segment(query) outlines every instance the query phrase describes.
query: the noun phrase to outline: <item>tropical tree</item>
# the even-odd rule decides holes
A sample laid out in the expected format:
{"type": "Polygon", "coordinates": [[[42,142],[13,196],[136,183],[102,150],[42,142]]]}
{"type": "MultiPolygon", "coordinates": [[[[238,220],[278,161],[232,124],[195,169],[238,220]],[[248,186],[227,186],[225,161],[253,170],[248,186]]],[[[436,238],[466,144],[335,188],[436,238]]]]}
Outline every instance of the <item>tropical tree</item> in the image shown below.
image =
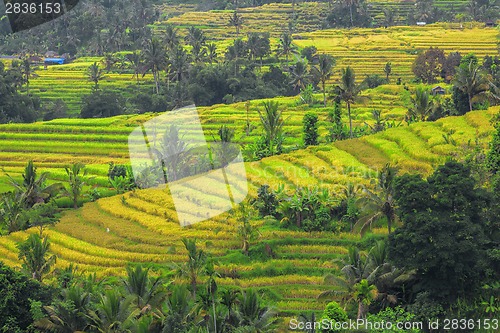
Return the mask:
{"type": "Polygon", "coordinates": [[[281,37],[280,38],[277,50],[277,54],[278,56],[282,56],[284,55],[286,59],[286,62],[289,63],[289,57],[293,54],[297,54],[298,52],[297,48],[293,43],[293,39],[291,34],[287,33],[283,33],[281,37]]]}
{"type": "Polygon", "coordinates": [[[358,303],[358,308],[357,319],[365,319],[368,311],[369,306],[376,297],[377,293],[377,288],[373,285],[369,283],[365,278],[358,283],[354,285],[354,292],[353,297],[358,303]]]}
{"type": "Polygon", "coordinates": [[[124,298],[117,289],[110,289],[105,291],[103,295],[100,295],[99,301],[96,305],[96,309],[90,312],[89,316],[92,322],[91,326],[103,333],[113,333],[124,332],[127,327],[130,326],[134,318],[139,314],[139,310],[132,311],[131,306],[132,298],[124,298]]]}
{"type": "Polygon", "coordinates": [[[363,232],[375,222],[383,216],[387,219],[388,232],[391,233],[391,228],[396,218],[396,206],[394,196],[394,181],[397,173],[397,169],[389,164],[386,164],[379,174],[376,186],[374,192],[367,188],[364,189],[365,197],[357,201],[364,205],[363,210],[370,212],[357,221],[355,228],[359,228],[363,232]]]}
{"type": "Polygon", "coordinates": [[[292,81],[290,82],[293,88],[300,93],[306,86],[309,83],[311,76],[308,71],[306,63],[302,62],[303,61],[298,61],[295,65],[291,67],[291,71],[292,81]]]}
{"type": "Polygon", "coordinates": [[[65,190],[65,195],[71,199],[74,209],[78,208],[78,202],[81,197],[83,193],[83,187],[87,184],[84,178],[87,174],[87,170],[84,164],[77,162],[79,163],[75,163],[70,167],[66,167],[65,171],[68,177],[69,188],[65,190]]]}
{"type": "Polygon", "coordinates": [[[257,332],[261,333],[268,332],[273,332],[273,325],[275,321],[274,318],[276,314],[274,310],[268,307],[262,306],[258,294],[253,289],[249,289],[241,294],[236,314],[239,320],[239,330],[246,332],[257,332]]]}
{"type": "Polygon", "coordinates": [[[236,38],[240,38],[239,37],[240,30],[244,22],[243,18],[242,17],[238,12],[239,11],[235,11],[232,13],[234,14],[229,17],[228,24],[230,26],[235,27],[236,31],[236,38]]]}
{"type": "Polygon", "coordinates": [[[26,83],[27,93],[29,96],[29,91],[30,79],[37,76],[34,71],[34,69],[31,65],[31,63],[28,58],[21,61],[21,72],[23,79],[24,83],[26,83]]]}
{"type": "Polygon", "coordinates": [[[257,229],[249,222],[252,216],[252,212],[250,208],[247,204],[241,204],[238,208],[238,212],[235,217],[240,221],[237,228],[237,233],[242,243],[242,253],[248,256],[250,247],[250,243],[256,239],[259,235],[257,229]]]}
{"type": "Polygon", "coordinates": [[[129,62],[132,69],[134,73],[132,77],[132,79],[136,78],[137,80],[137,84],[139,84],[139,74],[143,72],[143,68],[144,66],[142,62],[142,57],[140,53],[134,51],[134,52],[125,56],[125,57],[128,63],[129,62]]]}
{"type": "Polygon", "coordinates": [[[184,332],[195,324],[196,310],[191,301],[191,297],[187,288],[183,285],[174,285],[171,292],[167,297],[164,304],[166,311],[163,321],[163,332],[184,332]]]}
{"type": "Polygon", "coordinates": [[[387,62],[384,67],[384,72],[386,75],[386,81],[389,82],[389,76],[391,75],[392,71],[392,64],[391,62],[387,62]]]}
{"type": "Polygon", "coordinates": [[[207,61],[211,64],[213,63],[217,63],[218,54],[217,51],[217,45],[214,43],[209,43],[207,46],[207,52],[206,57],[207,61]]]}
{"type": "Polygon", "coordinates": [[[23,269],[32,276],[32,278],[41,282],[44,275],[48,273],[56,261],[56,255],[49,255],[50,242],[47,235],[43,239],[37,234],[32,234],[23,242],[18,244],[17,247],[19,251],[18,257],[23,263],[23,269]]]}
{"type": "Polygon", "coordinates": [[[259,116],[265,132],[266,133],[265,138],[266,143],[272,155],[274,154],[274,145],[281,137],[284,124],[284,121],[282,116],[282,112],[279,108],[279,104],[277,101],[273,101],[269,101],[263,102],[264,112],[258,109],[259,116]]]}
{"type": "Polygon", "coordinates": [[[468,96],[469,107],[469,111],[473,111],[473,101],[486,97],[486,93],[489,89],[489,82],[487,72],[478,64],[471,60],[468,65],[460,65],[457,70],[454,78],[453,83],[457,88],[468,96]]]}
{"type": "Polygon", "coordinates": [[[188,253],[188,260],[182,265],[177,265],[177,275],[188,278],[190,282],[192,297],[196,300],[197,284],[198,277],[205,267],[207,256],[203,250],[197,248],[196,239],[192,240],[191,239],[183,238],[182,241],[188,253]]]}
{"type": "Polygon", "coordinates": [[[160,73],[165,67],[167,62],[166,53],[159,40],[153,37],[146,42],[142,53],[144,61],[144,67],[143,76],[150,71],[152,72],[155,84],[155,88],[156,94],[159,94],[160,73]]]}
{"type": "Polygon", "coordinates": [[[324,106],[325,108],[327,103],[326,96],[326,83],[330,78],[333,73],[333,69],[336,63],[335,59],[331,56],[327,54],[320,54],[319,56],[317,65],[312,67],[313,73],[320,79],[323,95],[323,100],[324,106]]]}
{"type": "Polygon", "coordinates": [[[434,107],[434,103],[427,89],[422,86],[418,86],[415,91],[415,95],[411,99],[412,103],[412,107],[408,111],[409,117],[416,120],[425,121],[432,111],[434,107]]]}
{"type": "Polygon", "coordinates": [[[25,208],[32,208],[35,204],[48,202],[51,198],[58,194],[61,189],[63,188],[61,183],[57,183],[47,186],[46,182],[48,175],[47,171],[37,176],[37,169],[34,165],[31,159],[27,164],[22,175],[23,179],[22,184],[7,174],[11,186],[13,186],[19,200],[25,208]]]}
{"type": "Polygon", "coordinates": [[[160,142],[159,148],[153,148],[152,150],[162,166],[165,180],[172,181],[176,180],[182,177],[186,164],[190,147],[180,134],[180,129],[175,124],[171,124],[166,130],[160,142]]]}
{"type": "Polygon", "coordinates": [[[88,80],[94,83],[94,88],[93,86],[94,91],[99,89],[99,81],[100,81],[107,77],[105,77],[104,73],[97,63],[98,62],[94,62],[87,70],[87,74],[88,80]]]}
{"type": "Polygon", "coordinates": [[[189,57],[186,51],[182,46],[178,46],[171,52],[169,57],[171,65],[171,78],[173,81],[180,82],[184,80],[188,73],[190,64],[189,61],[189,57]]]}
{"type": "Polygon", "coordinates": [[[133,297],[133,305],[143,313],[144,313],[148,310],[158,308],[166,296],[162,289],[163,289],[163,280],[161,276],[154,278],[149,278],[149,269],[147,268],[143,269],[141,265],[139,265],[134,268],[127,266],[127,277],[123,281],[126,292],[133,297]]]}
{"type": "Polygon", "coordinates": [[[81,287],[77,285],[62,289],[60,297],[54,301],[51,305],[45,306],[43,308],[47,314],[47,316],[39,319],[34,322],[34,326],[40,329],[52,332],[58,332],[69,333],[86,331],[89,327],[89,323],[88,312],[90,308],[91,295],[81,287]]]}
{"type": "Polygon", "coordinates": [[[335,88],[337,94],[340,99],[346,103],[348,111],[350,138],[353,138],[352,115],[351,114],[351,105],[358,100],[358,96],[362,90],[362,85],[356,84],[355,71],[349,66],[343,69],[342,69],[340,81],[335,88]]]}
{"type": "Polygon", "coordinates": [[[164,32],[163,39],[164,42],[168,51],[171,51],[177,48],[179,44],[180,40],[180,38],[178,34],[178,28],[176,28],[172,25],[167,25],[164,32]]]}

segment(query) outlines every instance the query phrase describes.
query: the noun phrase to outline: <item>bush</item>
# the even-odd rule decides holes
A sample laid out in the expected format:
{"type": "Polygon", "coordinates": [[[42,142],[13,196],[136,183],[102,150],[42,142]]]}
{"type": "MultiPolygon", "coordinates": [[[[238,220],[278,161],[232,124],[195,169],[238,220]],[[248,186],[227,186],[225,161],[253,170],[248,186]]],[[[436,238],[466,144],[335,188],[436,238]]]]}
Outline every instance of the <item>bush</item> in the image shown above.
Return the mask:
{"type": "Polygon", "coordinates": [[[66,118],[68,115],[68,109],[66,104],[63,100],[59,99],[56,100],[56,101],[48,103],[49,104],[44,105],[44,109],[43,113],[44,113],[43,119],[44,121],[48,121],[59,118],[66,118]]]}
{"type": "Polygon", "coordinates": [[[371,329],[370,332],[381,333],[403,332],[418,333],[422,331],[418,329],[399,329],[396,327],[396,323],[414,323],[416,322],[414,314],[407,312],[402,308],[398,306],[399,307],[393,308],[388,307],[376,314],[369,315],[367,318],[367,322],[374,323],[379,323],[384,322],[393,324],[393,327],[390,329],[371,329]]]}
{"type": "Polygon", "coordinates": [[[124,103],[120,95],[112,92],[95,91],[90,94],[82,97],[82,106],[80,114],[80,118],[99,118],[110,117],[122,114],[124,110],[124,103]]]}
{"type": "Polygon", "coordinates": [[[386,84],[387,82],[386,78],[384,78],[380,76],[377,74],[372,74],[374,75],[369,75],[365,78],[364,83],[368,88],[375,88],[383,84],[386,84]]]}
{"type": "Polygon", "coordinates": [[[318,116],[314,113],[308,113],[304,116],[303,121],[304,141],[304,145],[306,146],[313,145],[317,145],[318,143],[318,116]]]}
{"type": "MultiPolygon", "coordinates": [[[[321,320],[322,323],[325,320],[332,324],[330,326],[335,326],[333,325],[337,322],[345,322],[349,319],[346,313],[340,306],[337,302],[332,302],[328,303],[324,311],[321,320]]],[[[337,330],[333,327],[329,329],[323,330],[323,332],[338,332],[341,330],[337,330]]]]}
{"type": "Polygon", "coordinates": [[[269,185],[262,185],[258,190],[258,197],[256,203],[256,205],[260,215],[263,217],[268,216],[276,216],[276,207],[278,203],[276,196],[272,190],[270,189],[269,185]]]}

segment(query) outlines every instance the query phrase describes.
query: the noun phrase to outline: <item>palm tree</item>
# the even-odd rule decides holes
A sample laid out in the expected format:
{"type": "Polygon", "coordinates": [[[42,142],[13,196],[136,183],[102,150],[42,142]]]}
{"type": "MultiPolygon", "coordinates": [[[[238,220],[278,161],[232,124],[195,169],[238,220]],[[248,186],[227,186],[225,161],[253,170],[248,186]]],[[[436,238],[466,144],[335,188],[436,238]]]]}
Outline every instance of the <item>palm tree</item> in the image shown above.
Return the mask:
{"type": "Polygon", "coordinates": [[[357,221],[355,228],[359,228],[362,234],[369,225],[370,229],[373,222],[379,220],[382,216],[387,219],[388,232],[391,233],[391,228],[393,223],[396,219],[396,203],[394,197],[394,181],[398,170],[387,163],[379,174],[375,191],[372,191],[366,188],[364,189],[365,197],[359,200],[359,202],[364,203],[364,210],[370,212],[357,221]]]}
{"type": "Polygon", "coordinates": [[[190,150],[189,145],[183,139],[179,132],[179,129],[174,123],[167,128],[160,143],[160,148],[153,148],[153,151],[162,166],[165,180],[174,181],[180,178],[185,168],[189,150],[190,150]]]}
{"type": "Polygon", "coordinates": [[[17,247],[19,251],[18,257],[23,263],[23,269],[29,273],[32,277],[34,279],[41,282],[44,275],[49,272],[51,268],[56,262],[56,255],[49,255],[50,242],[47,235],[43,239],[37,234],[31,234],[26,241],[18,244],[17,247]]]}
{"type": "Polygon", "coordinates": [[[318,60],[318,64],[315,66],[313,66],[313,70],[319,79],[321,83],[323,95],[323,100],[324,106],[325,108],[327,104],[326,95],[326,83],[330,78],[333,73],[333,69],[335,65],[336,61],[332,56],[325,54],[320,54],[318,60]]]}
{"type": "Polygon", "coordinates": [[[347,105],[349,121],[350,138],[353,138],[353,132],[351,110],[351,105],[356,102],[357,98],[363,87],[360,85],[356,84],[355,73],[353,69],[349,66],[342,70],[340,81],[338,85],[336,86],[337,94],[347,105]]]}
{"type": "Polygon", "coordinates": [[[35,321],[34,326],[40,329],[53,332],[65,332],[69,333],[86,331],[89,325],[87,313],[88,313],[91,298],[90,293],[86,292],[78,285],[62,289],[60,299],[48,306],[44,306],[44,309],[48,316],[35,321]]]}
{"type": "Polygon", "coordinates": [[[485,97],[486,93],[489,89],[489,83],[487,74],[480,65],[471,60],[471,61],[467,66],[463,65],[459,66],[457,70],[454,78],[453,83],[456,87],[468,96],[469,106],[469,110],[472,111],[473,109],[472,102],[485,97]]]}
{"type": "Polygon", "coordinates": [[[104,73],[97,63],[98,62],[94,62],[87,70],[87,74],[88,80],[94,83],[94,88],[93,86],[94,91],[99,89],[98,83],[99,85],[99,81],[103,80],[105,78],[104,73]]]}
{"type": "Polygon", "coordinates": [[[188,43],[190,45],[193,47],[196,45],[203,46],[206,44],[206,37],[204,33],[201,29],[194,27],[196,26],[191,26],[188,28],[188,32],[185,38],[185,39],[188,43]]]}
{"type": "Polygon", "coordinates": [[[240,297],[240,301],[236,313],[239,320],[239,329],[245,332],[256,332],[260,333],[269,332],[273,332],[272,327],[275,321],[273,318],[276,312],[268,307],[262,307],[257,293],[252,289],[247,289],[240,297]]]}
{"type": "Polygon", "coordinates": [[[139,314],[139,310],[131,311],[131,306],[132,298],[126,298],[121,295],[120,292],[114,289],[110,289],[105,291],[104,295],[100,295],[99,303],[96,306],[96,310],[90,312],[89,317],[92,321],[92,326],[100,332],[105,333],[113,333],[124,332],[127,327],[132,323],[134,318],[139,314]]]}
{"type": "Polygon", "coordinates": [[[188,72],[189,68],[189,58],[187,53],[183,47],[178,46],[174,51],[170,53],[171,71],[172,71],[171,75],[173,81],[181,82],[186,76],[188,72]]]}
{"type": "Polygon", "coordinates": [[[272,156],[274,153],[274,144],[276,140],[280,137],[284,125],[284,121],[282,117],[282,112],[279,108],[279,103],[276,101],[268,101],[264,102],[263,101],[264,111],[263,113],[260,109],[257,110],[259,114],[260,119],[266,133],[266,142],[269,148],[272,156]]]}
{"type": "Polygon", "coordinates": [[[31,63],[28,58],[21,61],[21,72],[23,79],[23,80],[26,84],[27,89],[27,93],[29,96],[29,91],[30,79],[37,76],[34,72],[34,70],[31,65],[31,63]]]}
{"type": "Polygon", "coordinates": [[[255,240],[258,236],[258,232],[254,226],[249,222],[252,216],[252,212],[249,207],[245,204],[241,204],[238,208],[238,213],[236,216],[236,218],[241,221],[237,228],[237,233],[242,243],[242,253],[248,256],[249,251],[250,247],[250,243],[255,240]]]}
{"type": "Polygon", "coordinates": [[[353,6],[358,4],[358,0],[343,0],[344,4],[349,7],[350,15],[351,28],[352,27],[354,27],[353,12],[353,6]]]}
{"type": "Polygon", "coordinates": [[[85,169],[85,165],[81,163],[74,163],[70,168],[66,167],[65,171],[68,177],[68,181],[69,187],[66,191],[65,195],[69,197],[73,203],[73,206],[75,209],[78,208],[78,201],[82,196],[83,188],[86,184],[84,178],[87,174],[87,169],[85,169]]]}
{"type": "Polygon", "coordinates": [[[166,45],[167,51],[171,51],[178,47],[180,39],[178,35],[178,29],[171,25],[167,25],[165,28],[164,37],[164,41],[166,45]]]}
{"type": "Polygon", "coordinates": [[[207,60],[210,64],[215,63],[217,63],[217,56],[218,58],[217,49],[217,45],[214,43],[209,43],[206,48],[207,52],[206,58],[207,60]]]}
{"type": "Polygon", "coordinates": [[[277,50],[277,55],[280,56],[284,55],[286,59],[286,62],[289,63],[288,60],[290,55],[298,53],[297,48],[293,43],[292,35],[288,33],[285,33],[281,36],[277,50]]]}
{"type": "Polygon", "coordinates": [[[143,67],[142,58],[140,54],[140,53],[134,51],[134,52],[125,56],[126,59],[130,64],[134,73],[132,77],[132,79],[136,78],[137,80],[137,84],[139,84],[139,74],[143,72],[143,67]]]}
{"type": "Polygon", "coordinates": [[[161,277],[153,278],[148,278],[149,268],[143,269],[141,265],[137,265],[135,269],[131,267],[127,267],[127,278],[123,280],[126,292],[134,298],[133,302],[137,309],[141,310],[142,314],[148,310],[157,308],[165,298],[165,294],[162,290],[163,279],[161,277]]]}
{"type": "Polygon", "coordinates": [[[358,310],[357,319],[366,319],[366,313],[368,312],[368,308],[372,301],[376,298],[377,294],[377,290],[376,286],[372,285],[365,279],[362,280],[354,285],[354,292],[353,297],[358,303],[358,310]]]}
{"type": "Polygon", "coordinates": [[[386,80],[389,84],[389,77],[392,71],[392,64],[391,62],[387,62],[384,67],[384,72],[386,75],[386,80]]]}
{"type": "Polygon", "coordinates": [[[238,12],[236,9],[233,13],[233,15],[229,17],[228,24],[230,26],[231,26],[235,27],[236,31],[236,38],[239,38],[240,29],[243,24],[244,21],[242,17],[238,12]]]}
{"type": "Polygon", "coordinates": [[[416,87],[415,96],[411,98],[413,106],[409,111],[409,115],[413,118],[418,119],[421,121],[425,121],[434,108],[434,104],[432,99],[429,93],[425,87],[420,86],[416,87]]]}
{"type": "Polygon", "coordinates": [[[31,159],[26,166],[22,175],[23,179],[23,183],[20,183],[9,175],[7,174],[11,186],[13,186],[19,200],[25,208],[32,208],[35,204],[46,202],[59,193],[59,192],[63,187],[61,183],[56,183],[46,187],[46,181],[49,175],[47,172],[37,175],[37,169],[34,165],[31,159]]]}
{"type": "Polygon", "coordinates": [[[203,250],[197,248],[196,239],[192,240],[184,238],[183,237],[182,242],[188,252],[188,260],[183,265],[177,266],[177,274],[182,277],[188,277],[190,281],[192,297],[196,299],[197,286],[197,282],[199,274],[201,273],[205,266],[206,260],[206,255],[203,250]]]}
{"type": "Polygon", "coordinates": [[[148,71],[152,72],[155,84],[155,88],[156,94],[159,94],[160,71],[164,69],[167,61],[166,57],[166,53],[159,40],[155,38],[151,38],[153,39],[148,40],[142,53],[144,60],[144,68],[143,77],[148,71]]]}
{"type": "Polygon", "coordinates": [[[184,285],[174,285],[170,294],[165,301],[166,314],[164,315],[163,326],[163,332],[182,332],[193,326],[196,315],[195,309],[190,301],[191,297],[187,289],[184,285]]]}
{"type": "Polygon", "coordinates": [[[309,82],[311,76],[310,75],[307,70],[307,66],[304,62],[300,61],[299,61],[293,66],[292,66],[291,70],[292,82],[291,80],[292,87],[300,93],[306,86],[309,82]]]}

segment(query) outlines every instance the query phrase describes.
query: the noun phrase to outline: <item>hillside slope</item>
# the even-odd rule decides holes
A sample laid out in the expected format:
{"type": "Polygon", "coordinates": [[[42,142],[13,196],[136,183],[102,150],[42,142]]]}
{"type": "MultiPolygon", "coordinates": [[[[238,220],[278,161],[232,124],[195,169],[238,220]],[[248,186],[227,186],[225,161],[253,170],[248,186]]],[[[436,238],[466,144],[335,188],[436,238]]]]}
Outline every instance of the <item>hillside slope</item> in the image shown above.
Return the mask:
{"type": "MultiPolygon", "coordinates": [[[[323,290],[336,287],[323,285],[323,277],[326,273],[335,272],[332,260],[347,253],[347,247],[360,241],[360,236],[351,234],[334,234],[327,232],[297,232],[271,227],[261,220],[259,244],[269,243],[277,257],[264,262],[250,262],[237,255],[240,244],[236,238],[236,220],[228,213],[187,228],[181,228],[177,222],[172,200],[165,189],[148,189],[135,191],[85,204],[81,209],[67,211],[61,221],[48,232],[52,242],[52,252],[58,255],[57,267],[65,267],[74,262],[82,271],[95,272],[99,275],[122,275],[128,262],[165,266],[172,262],[184,262],[185,252],[181,242],[181,237],[198,238],[203,249],[220,260],[221,284],[266,289],[283,315],[294,315],[303,310],[322,309],[324,305],[314,298],[323,290]]],[[[403,172],[430,173],[433,168],[450,156],[463,154],[467,144],[477,138],[479,144],[486,144],[492,129],[488,119],[500,109],[496,107],[489,110],[472,112],[462,117],[451,117],[432,123],[419,123],[389,130],[375,135],[307,149],[246,164],[251,195],[255,195],[256,188],[262,184],[268,184],[275,188],[280,184],[286,184],[289,188],[311,186],[325,187],[338,194],[348,183],[369,185],[378,168],[389,162],[397,164],[403,172]]],[[[9,265],[18,266],[16,243],[25,239],[28,233],[35,233],[36,229],[0,237],[0,258],[9,265]]],[[[79,155],[83,161],[104,161],[108,156],[107,147],[100,151],[90,148],[79,155]]],[[[66,155],[47,154],[44,162],[65,163],[66,155]]],[[[116,160],[124,162],[126,158],[125,146],[120,151],[115,148],[116,160]]],[[[206,188],[207,196],[220,196],[218,187],[206,188]]],[[[109,139],[123,134],[118,130],[103,137],[109,139]]],[[[31,153],[37,162],[42,162],[39,154],[31,153]]],[[[62,136],[61,127],[53,127],[56,133],[62,136]]],[[[96,127],[87,127],[90,132],[96,127]]],[[[386,230],[375,230],[377,234],[386,230]]]]}

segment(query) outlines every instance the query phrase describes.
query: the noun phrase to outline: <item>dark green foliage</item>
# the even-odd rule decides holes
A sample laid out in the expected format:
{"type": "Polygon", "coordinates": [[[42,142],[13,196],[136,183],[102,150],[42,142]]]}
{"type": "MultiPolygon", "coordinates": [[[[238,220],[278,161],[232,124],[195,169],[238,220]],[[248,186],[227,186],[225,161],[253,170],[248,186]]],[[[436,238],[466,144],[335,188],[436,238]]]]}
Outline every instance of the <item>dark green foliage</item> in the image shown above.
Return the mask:
{"type": "Polygon", "coordinates": [[[317,52],[317,48],[314,46],[308,46],[301,50],[301,56],[306,59],[307,59],[308,62],[312,62],[315,60],[315,56],[317,52]]]}
{"type": "Polygon", "coordinates": [[[306,146],[313,145],[317,145],[318,143],[318,118],[317,114],[313,113],[308,113],[304,116],[303,121],[304,144],[306,146]]]}
{"type": "Polygon", "coordinates": [[[437,48],[432,48],[431,48],[419,54],[415,60],[412,66],[412,70],[416,78],[420,80],[424,83],[435,83],[437,77],[441,76],[441,70],[446,60],[444,53],[444,51],[437,48]]]}
{"type": "MultiPolygon", "coordinates": [[[[326,319],[329,323],[342,323],[348,321],[348,317],[344,309],[336,302],[331,302],[326,305],[321,321],[326,319]]],[[[339,331],[334,329],[328,329],[330,330],[325,330],[322,332],[334,333],[332,332],[337,332],[339,331]]]]}
{"type": "Polygon", "coordinates": [[[387,79],[380,76],[381,75],[375,74],[371,74],[373,75],[368,75],[363,82],[363,85],[369,88],[375,88],[381,85],[386,84],[388,83],[387,79]]]}
{"type": "Polygon", "coordinates": [[[101,91],[93,91],[90,95],[82,96],[82,106],[80,114],[80,118],[97,118],[110,117],[122,114],[124,110],[124,103],[121,96],[113,92],[101,91]]]}
{"type": "Polygon", "coordinates": [[[361,0],[359,1],[342,1],[336,2],[331,11],[327,17],[326,21],[330,27],[338,28],[357,27],[367,27],[371,26],[372,22],[372,18],[369,13],[366,1],[361,0]]]}
{"type": "Polygon", "coordinates": [[[56,101],[47,103],[43,107],[43,120],[46,121],[52,120],[58,118],[64,118],[68,116],[68,109],[66,103],[61,99],[57,99],[56,101]]]}
{"type": "Polygon", "coordinates": [[[500,124],[497,124],[496,131],[493,135],[492,142],[491,140],[489,150],[486,158],[486,164],[489,171],[495,175],[500,174],[500,124]]]}
{"type": "Polygon", "coordinates": [[[452,98],[457,115],[463,115],[469,111],[469,109],[468,98],[467,93],[462,92],[461,90],[456,87],[453,87],[453,91],[452,98]]]}
{"type": "Polygon", "coordinates": [[[48,304],[52,297],[52,290],[48,287],[41,285],[40,283],[12,270],[0,262],[0,332],[11,333],[16,333],[27,332],[33,320],[30,311],[32,301],[39,301],[43,304],[48,304]]]}
{"type": "Polygon", "coordinates": [[[269,185],[263,185],[257,190],[258,197],[255,203],[260,215],[263,217],[271,215],[272,216],[276,216],[276,207],[278,202],[275,193],[270,189],[269,185]]]}
{"type": "Polygon", "coordinates": [[[19,94],[18,90],[23,82],[20,70],[15,67],[6,71],[4,64],[0,61],[0,123],[17,122],[28,123],[33,122],[37,119],[40,106],[40,102],[39,98],[19,94]]]}
{"type": "Polygon", "coordinates": [[[409,270],[417,269],[418,285],[419,291],[429,291],[432,298],[445,304],[454,300],[458,297],[469,295],[476,291],[485,277],[486,240],[482,213],[489,201],[482,190],[475,188],[475,183],[468,168],[459,163],[451,161],[438,168],[436,172],[425,181],[419,176],[406,175],[397,179],[395,185],[395,197],[398,204],[400,218],[405,224],[390,236],[389,257],[396,266],[409,270]]]}

